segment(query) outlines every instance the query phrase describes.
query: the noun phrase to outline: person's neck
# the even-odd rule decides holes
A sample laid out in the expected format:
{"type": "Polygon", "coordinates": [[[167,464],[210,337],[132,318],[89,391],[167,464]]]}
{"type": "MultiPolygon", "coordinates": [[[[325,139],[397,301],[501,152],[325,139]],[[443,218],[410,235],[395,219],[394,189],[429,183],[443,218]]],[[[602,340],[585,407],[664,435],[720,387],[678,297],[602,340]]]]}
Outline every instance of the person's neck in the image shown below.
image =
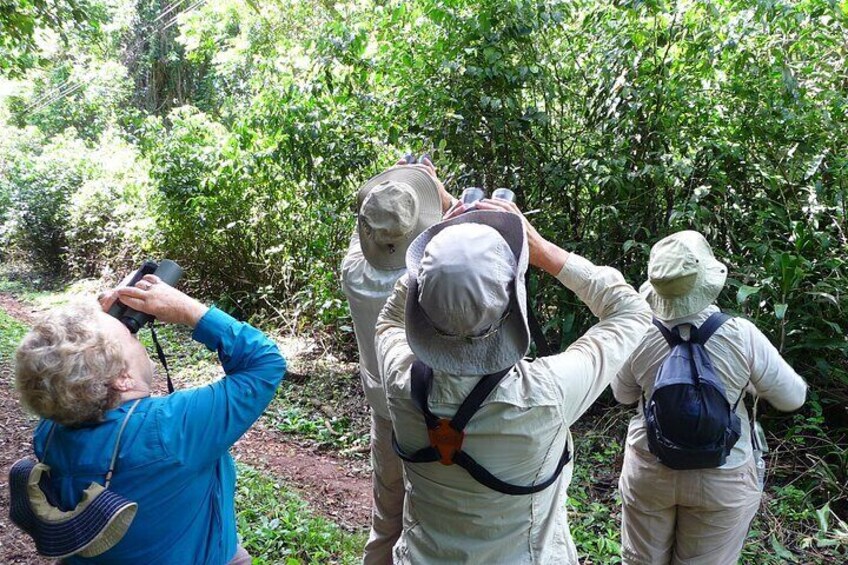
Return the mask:
{"type": "Polygon", "coordinates": [[[135,399],[148,397],[151,396],[151,392],[149,389],[145,390],[138,390],[135,389],[127,391],[121,393],[121,402],[122,404],[135,399]]]}

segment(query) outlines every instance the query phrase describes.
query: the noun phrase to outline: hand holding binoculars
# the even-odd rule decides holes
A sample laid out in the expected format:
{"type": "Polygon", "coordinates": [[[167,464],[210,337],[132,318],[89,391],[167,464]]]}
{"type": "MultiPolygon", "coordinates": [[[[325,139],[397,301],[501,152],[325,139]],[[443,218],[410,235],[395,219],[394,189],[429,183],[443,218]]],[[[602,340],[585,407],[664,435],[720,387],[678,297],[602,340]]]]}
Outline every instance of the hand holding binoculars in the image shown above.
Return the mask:
{"type": "MultiPolygon", "coordinates": [[[[165,283],[171,286],[175,286],[182,276],[183,270],[178,264],[170,260],[166,259],[158,263],[151,261],[145,261],[141,267],[135,273],[126,286],[132,287],[148,274],[156,275],[165,283]]],[[[135,334],[144,326],[155,318],[151,315],[137,311],[125,305],[118,299],[107,313],[122,322],[131,333],[135,334]]]]}
{"type": "Polygon", "coordinates": [[[417,157],[413,153],[408,153],[403,158],[407,165],[424,164],[425,159],[426,160],[432,163],[432,159],[430,158],[429,154],[425,153],[417,157]]]}
{"type": "MultiPolygon", "coordinates": [[[[467,207],[468,207],[485,198],[486,194],[483,189],[476,187],[469,187],[464,190],[459,200],[467,207]]],[[[493,191],[492,198],[511,202],[515,202],[515,194],[511,189],[505,188],[498,188],[493,191]]]]}

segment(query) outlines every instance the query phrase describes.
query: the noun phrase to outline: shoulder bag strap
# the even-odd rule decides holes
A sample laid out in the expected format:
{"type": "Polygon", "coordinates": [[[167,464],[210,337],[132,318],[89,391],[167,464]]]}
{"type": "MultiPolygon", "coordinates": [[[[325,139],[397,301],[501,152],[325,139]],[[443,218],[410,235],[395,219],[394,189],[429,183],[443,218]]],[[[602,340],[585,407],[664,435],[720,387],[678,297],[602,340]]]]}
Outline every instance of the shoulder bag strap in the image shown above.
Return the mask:
{"type": "Polygon", "coordinates": [[[539,492],[549,487],[557,480],[566,464],[570,461],[570,453],[567,439],[563,451],[556,468],[550,477],[541,483],[526,486],[512,484],[500,480],[483,467],[464,451],[457,452],[454,457],[454,462],[461,466],[477,481],[487,487],[498,492],[509,495],[527,495],[539,492]]]}
{"type": "Polygon", "coordinates": [[[108,489],[110,485],[119,451],[120,441],[130,417],[143,398],[139,398],[131,406],[123,420],[118,432],[110,463],[109,469],[106,475],[105,488],[108,489]]]}
{"type": "MultiPolygon", "coordinates": [[[[411,398],[423,415],[428,429],[434,429],[438,424],[438,419],[429,408],[428,399],[432,384],[433,374],[432,369],[420,361],[416,359],[411,366],[411,398]]],[[[393,428],[392,435],[392,445],[395,452],[401,459],[413,463],[438,461],[440,457],[437,449],[431,445],[416,451],[410,454],[403,450],[398,443],[393,428]]]]}
{"type": "Polygon", "coordinates": [[[431,368],[420,361],[416,359],[411,366],[411,395],[412,399],[424,415],[425,421],[428,428],[432,428],[437,425],[438,419],[429,408],[428,399],[432,387],[433,373],[431,368]]]}

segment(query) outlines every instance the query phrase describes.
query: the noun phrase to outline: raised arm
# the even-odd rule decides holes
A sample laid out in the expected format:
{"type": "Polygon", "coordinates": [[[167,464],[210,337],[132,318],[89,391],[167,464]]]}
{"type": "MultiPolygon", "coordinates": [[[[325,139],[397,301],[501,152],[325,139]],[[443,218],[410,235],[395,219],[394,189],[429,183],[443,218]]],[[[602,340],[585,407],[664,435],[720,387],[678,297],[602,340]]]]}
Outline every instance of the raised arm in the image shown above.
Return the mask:
{"type": "Polygon", "coordinates": [[[739,317],[739,322],[750,335],[748,356],[751,375],[751,383],[759,396],[766,400],[777,409],[783,411],[791,411],[796,410],[802,406],[806,398],[807,384],[782,357],[778,351],[763,333],[753,323],[739,317]]]}
{"type": "Polygon", "coordinates": [[[624,364],[639,343],[650,325],[651,317],[650,308],[643,298],[627,283],[619,272],[613,268],[596,266],[586,259],[572,253],[557,276],[558,280],[575,293],[600,320],[566,350],[559,354],[539,359],[533,365],[535,370],[547,370],[560,385],[563,397],[563,417],[570,424],[577,420],[597,398],[624,364]]]}
{"type": "Polygon", "coordinates": [[[193,332],[193,338],[218,354],[226,376],[209,385],[175,393],[169,396],[162,410],[163,422],[169,423],[160,430],[165,448],[188,466],[202,466],[219,458],[253,425],[271,401],[285,373],[286,363],[275,344],[260,331],[245,323],[239,322],[220,310],[212,307],[202,318],[193,332]]]}
{"type": "MultiPolygon", "coordinates": [[[[563,399],[562,410],[563,418],[571,425],[594,402],[642,339],[651,322],[651,311],[646,301],[627,283],[619,272],[613,268],[596,266],[586,259],[568,252],[543,238],[523,216],[530,255],[530,264],[553,275],[580,298],[600,320],[563,353],[538,359],[531,364],[533,372],[546,373],[546,377],[559,384],[563,399]]],[[[478,203],[478,208],[498,210],[522,215],[513,203],[492,199],[478,203]]]]}
{"type": "Polygon", "coordinates": [[[611,387],[614,396],[617,401],[622,404],[628,405],[637,403],[642,393],[642,389],[638,383],[632,369],[631,359],[628,358],[611,382],[611,387]]]}
{"type": "Polygon", "coordinates": [[[277,387],[285,374],[286,364],[276,345],[260,331],[215,308],[210,308],[153,277],[148,276],[150,284],[143,288],[123,288],[116,291],[127,306],[152,314],[163,322],[180,323],[194,328],[193,338],[217,353],[226,377],[206,386],[177,392],[167,397],[161,408],[160,435],[164,448],[187,466],[202,466],[219,458],[259,417],[273,398],[277,387]]]}

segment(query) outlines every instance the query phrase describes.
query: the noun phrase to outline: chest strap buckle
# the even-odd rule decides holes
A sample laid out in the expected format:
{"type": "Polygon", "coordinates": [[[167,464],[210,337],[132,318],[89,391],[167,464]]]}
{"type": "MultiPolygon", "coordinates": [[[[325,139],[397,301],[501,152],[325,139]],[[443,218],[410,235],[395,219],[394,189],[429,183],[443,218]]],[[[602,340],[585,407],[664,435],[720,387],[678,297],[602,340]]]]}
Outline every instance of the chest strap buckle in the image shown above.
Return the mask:
{"type": "Polygon", "coordinates": [[[457,431],[451,424],[451,420],[441,417],[433,428],[428,428],[428,433],[430,444],[438,451],[440,458],[440,463],[444,465],[450,465],[455,464],[453,460],[455,453],[461,450],[465,434],[464,431],[457,431]]]}

